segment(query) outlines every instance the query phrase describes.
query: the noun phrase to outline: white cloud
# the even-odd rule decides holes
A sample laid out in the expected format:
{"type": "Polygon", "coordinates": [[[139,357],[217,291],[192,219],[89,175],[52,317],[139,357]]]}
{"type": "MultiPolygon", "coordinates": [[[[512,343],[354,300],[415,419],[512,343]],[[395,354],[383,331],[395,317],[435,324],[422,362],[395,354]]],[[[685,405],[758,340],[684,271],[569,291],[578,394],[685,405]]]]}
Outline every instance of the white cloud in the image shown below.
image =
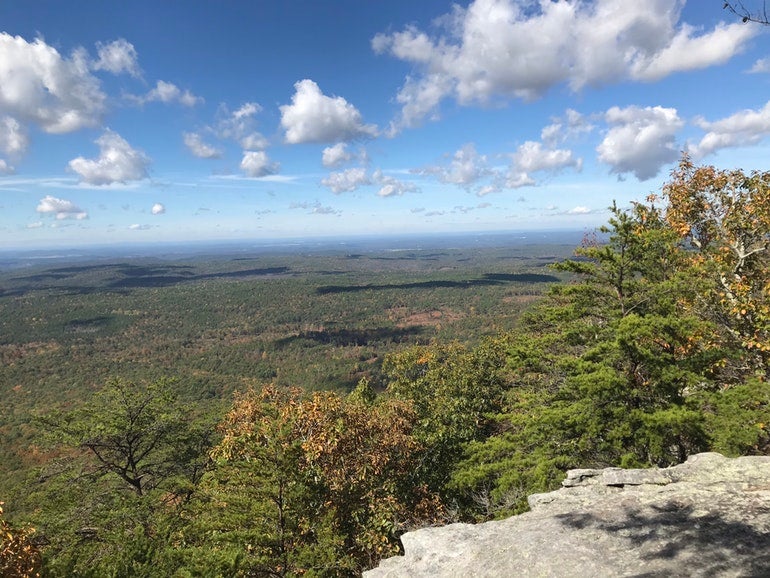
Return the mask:
{"type": "Polygon", "coordinates": [[[418,72],[407,79],[396,99],[403,108],[391,131],[416,125],[420,120],[433,115],[442,99],[452,97],[463,106],[513,98],[530,100],[538,98],[555,86],[566,83],[572,90],[626,80],[655,80],[672,73],[724,63],[743,49],[749,39],[759,33],[759,27],[720,24],[697,35],[694,28],[679,21],[684,0],[597,0],[590,2],[579,0],[542,1],[500,0],[474,0],[466,8],[456,7],[452,13],[439,20],[444,24],[443,34],[432,36],[412,26],[399,32],[376,35],[371,42],[373,50],[411,63],[418,72]]]}
{"type": "Polygon", "coordinates": [[[98,125],[105,110],[105,96],[100,87],[99,80],[90,73],[87,58],[82,49],[74,51],[70,58],[64,58],[53,48],[40,39],[30,43],[19,36],[12,36],[6,33],[0,33],[0,115],[11,117],[23,125],[34,124],[49,133],[66,133],[98,125]]]}
{"type": "Polygon", "coordinates": [[[391,122],[386,136],[393,137],[404,128],[413,128],[419,125],[426,117],[430,120],[435,120],[439,119],[438,106],[451,90],[452,82],[447,76],[440,74],[429,74],[423,77],[416,79],[408,77],[404,85],[397,95],[396,100],[402,107],[399,120],[391,122]]]}
{"type": "Polygon", "coordinates": [[[445,165],[435,165],[414,171],[423,174],[434,174],[442,182],[460,185],[467,187],[473,185],[479,180],[491,174],[486,156],[478,154],[473,143],[467,143],[453,154],[449,163],[445,165]]]}
{"type": "MultiPolygon", "coordinates": [[[[537,183],[533,178],[526,173],[522,172],[510,171],[508,176],[505,181],[505,187],[508,188],[515,189],[530,186],[535,186],[537,183]]],[[[483,189],[483,193],[480,189],[478,194],[481,195],[494,191],[483,189]]]]}
{"type": "MultiPolygon", "coordinates": [[[[511,156],[512,160],[510,168],[505,180],[505,187],[514,189],[529,186],[535,186],[536,182],[529,173],[544,172],[555,173],[567,167],[572,167],[579,171],[582,167],[582,159],[575,158],[571,150],[562,149],[544,148],[540,142],[528,141],[520,145],[515,153],[511,156]]],[[[480,191],[476,194],[482,195],[492,191],[480,191]]]]}
{"type": "Polygon", "coordinates": [[[317,201],[313,203],[305,202],[297,203],[299,202],[294,202],[289,205],[289,210],[294,210],[299,209],[308,210],[310,214],[333,215],[339,215],[343,212],[328,206],[322,206],[320,202],[317,201]]]}
{"type": "Polygon", "coordinates": [[[245,150],[251,150],[253,151],[262,150],[268,147],[269,143],[265,137],[259,133],[253,132],[240,139],[239,144],[245,150]]]}
{"type": "Polygon", "coordinates": [[[160,102],[168,104],[176,102],[188,107],[192,107],[196,105],[204,102],[204,98],[195,96],[188,90],[183,91],[173,83],[159,80],[154,88],[147,93],[144,97],[138,97],[139,103],[152,102],[160,102]]]}
{"type": "Polygon", "coordinates": [[[160,203],[156,203],[152,206],[151,211],[152,215],[159,215],[163,214],[167,211],[166,210],[164,205],[160,203]]]}
{"type": "Polygon", "coordinates": [[[93,185],[99,186],[138,180],[148,177],[147,171],[150,161],[144,153],[131,147],[120,135],[108,129],[95,142],[99,145],[100,151],[99,157],[95,159],[86,159],[82,157],[77,157],[69,162],[69,167],[81,176],[81,181],[93,185]]]}
{"type": "Polygon", "coordinates": [[[269,144],[266,138],[255,130],[255,116],[263,110],[259,104],[252,102],[246,102],[235,111],[231,113],[225,105],[220,106],[218,113],[219,118],[213,132],[221,139],[235,140],[244,151],[253,151],[264,150],[269,144]]]}
{"type": "Polygon", "coordinates": [[[720,22],[711,32],[693,37],[694,28],[684,23],[666,47],[645,58],[636,59],[631,68],[631,76],[636,79],[647,81],[657,80],[675,72],[700,69],[724,63],[741,51],[746,42],[757,33],[752,28],[736,23],[728,25],[720,22]]]}
{"type": "Polygon", "coordinates": [[[702,158],[722,148],[735,147],[755,144],[770,134],[770,100],[762,109],[741,111],[723,119],[713,122],[708,122],[700,118],[696,123],[703,129],[708,131],[698,144],[688,146],[688,151],[696,158],[702,158]]]}
{"type": "Polygon", "coordinates": [[[372,174],[372,180],[381,186],[376,195],[383,197],[400,196],[407,192],[418,192],[419,188],[413,183],[402,181],[389,175],[385,175],[379,168],[372,174]]]}
{"type": "Polygon", "coordinates": [[[567,214],[576,215],[582,215],[589,214],[592,212],[590,208],[583,206],[577,206],[567,211],[567,214]]]}
{"type": "Polygon", "coordinates": [[[276,173],[279,169],[278,163],[271,162],[264,151],[245,151],[240,166],[241,170],[248,176],[254,178],[262,177],[276,173]]]}
{"type": "Polygon", "coordinates": [[[541,130],[541,140],[550,146],[555,146],[566,141],[579,136],[580,134],[592,131],[594,127],[585,117],[578,112],[572,109],[567,109],[563,118],[554,118],[552,124],[548,125],[541,130]]]}
{"type": "Polygon", "coordinates": [[[118,39],[118,40],[105,44],[98,42],[97,47],[98,59],[90,66],[95,70],[104,70],[115,74],[119,74],[125,72],[135,77],[141,77],[141,72],[138,63],[138,57],[137,52],[133,45],[124,39],[118,39]]]}
{"type": "Polygon", "coordinates": [[[544,149],[541,143],[532,141],[527,141],[519,147],[512,157],[513,161],[513,167],[519,172],[556,171],[568,167],[573,167],[579,170],[582,166],[582,159],[575,158],[572,151],[564,149],[544,149]]]}
{"type": "MultiPolygon", "coordinates": [[[[16,119],[7,116],[5,117],[0,117],[0,152],[9,157],[12,162],[17,161],[26,150],[28,146],[29,142],[27,131],[16,119]]],[[[0,173],[10,173],[14,172],[14,167],[8,163],[5,159],[0,158],[0,173]]]]}
{"type": "Polygon", "coordinates": [[[132,224],[128,226],[129,231],[130,230],[148,230],[152,227],[150,225],[142,224],[132,224]]]}
{"type": "Polygon", "coordinates": [[[252,117],[262,111],[262,107],[258,103],[250,102],[246,102],[238,109],[233,113],[232,117],[239,120],[245,118],[252,117]]]}
{"type": "Polygon", "coordinates": [[[323,94],[317,84],[311,80],[306,79],[295,83],[295,93],[292,97],[292,104],[280,106],[281,116],[281,125],[285,130],[285,139],[287,143],[293,144],[313,142],[320,143],[346,141],[358,138],[377,136],[376,126],[363,124],[361,113],[342,97],[330,97],[323,94]]]}
{"type": "Polygon", "coordinates": [[[211,159],[221,158],[222,154],[221,150],[205,143],[200,135],[196,133],[183,133],[183,140],[185,145],[192,154],[198,158],[211,159]]]}
{"type": "Polygon", "coordinates": [[[42,214],[53,214],[57,220],[71,219],[82,220],[88,218],[88,214],[70,201],[58,198],[49,195],[41,199],[35,211],[42,214]]]}
{"type": "Polygon", "coordinates": [[[770,73],[770,58],[765,58],[763,59],[758,59],[747,72],[753,74],[759,74],[770,73]]]}
{"type": "Polygon", "coordinates": [[[42,228],[44,225],[42,221],[34,221],[36,222],[28,223],[26,226],[27,229],[33,229],[42,228]]]}
{"type": "Polygon", "coordinates": [[[0,151],[8,155],[17,156],[23,153],[26,149],[28,145],[28,136],[25,130],[17,120],[11,117],[0,117],[0,151]]]}
{"type": "MultiPolygon", "coordinates": [[[[500,186],[495,183],[485,185],[478,188],[476,192],[477,196],[483,196],[494,193],[500,192],[501,190],[500,186]]],[[[530,184],[534,184],[533,180],[530,184]]],[[[514,186],[510,188],[515,188],[514,186]]]]}
{"type": "Polygon", "coordinates": [[[311,214],[330,215],[339,215],[343,212],[333,208],[329,206],[323,206],[319,205],[312,208],[311,214]]]}
{"type": "Polygon", "coordinates": [[[350,192],[354,191],[361,186],[371,184],[371,181],[367,175],[365,168],[351,168],[341,172],[332,173],[326,178],[321,181],[322,185],[330,189],[333,193],[338,194],[344,192],[350,192]]]}
{"type": "Polygon", "coordinates": [[[642,108],[635,106],[630,106],[625,108],[613,107],[605,113],[605,120],[611,127],[597,148],[600,161],[610,165],[612,173],[620,175],[631,172],[641,181],[655,177],[664,165],[676,160],[680,153],[676,141],[676,134],[684,124],[678,115],[676,109],[657,106],[642,108]]]}
{"type": "Polygon", "coordinates": [[[498,192],[505,188],[515,189],[526,186],[533,186],[537,184],[530,173],[541,172],[554,173],[568,167],[573,167],[580,171],[582,167],[582,159],[575,157],[572,151],[564,149],[546,148],[540,142],[527,141],[511,155],[511,163],[507,173],[497,168],[490,167],[487,157],[478,153],[472,143],[467,144],[453,154],[447,164],[430,166],[412,171],[421,174],[433,174],[442,182],[460,185],[480,196],[498,192]]]}
{"type": "Polygon", "coordinates": [[[336,168],[352,159],[352,155],[346,149],[346,143],[338,143],[333,146],[324,148],[322,155],[322,165],[329,168],[336,168]]]}

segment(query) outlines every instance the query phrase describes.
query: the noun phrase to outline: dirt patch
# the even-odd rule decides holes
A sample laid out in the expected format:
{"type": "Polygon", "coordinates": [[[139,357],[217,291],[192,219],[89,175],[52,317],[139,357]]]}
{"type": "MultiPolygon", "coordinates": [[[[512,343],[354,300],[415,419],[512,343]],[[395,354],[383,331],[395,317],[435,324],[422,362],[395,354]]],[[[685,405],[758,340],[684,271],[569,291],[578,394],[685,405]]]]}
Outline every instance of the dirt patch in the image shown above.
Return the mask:
{"type": "Polygon", "coordinates": [[[466,316],[459,312],[447,309],[438,309],[420,312],[412,312],[406,307],[396,307],[388,310],[387,314],[390,321],[394,322],[397,327],[402,328],[412,326],[434,326],[454,322],[466,316]]]}

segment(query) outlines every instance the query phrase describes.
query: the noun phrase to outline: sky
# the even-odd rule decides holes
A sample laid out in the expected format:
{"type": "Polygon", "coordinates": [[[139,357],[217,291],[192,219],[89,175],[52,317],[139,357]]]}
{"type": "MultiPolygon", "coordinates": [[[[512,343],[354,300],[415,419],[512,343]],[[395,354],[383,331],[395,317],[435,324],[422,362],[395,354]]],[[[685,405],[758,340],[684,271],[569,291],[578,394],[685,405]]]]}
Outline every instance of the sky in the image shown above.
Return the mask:
{"type": "MultiPolygon", "coordinates": [[[[770,27],[743,22],[723,8],[723,0],[497,0],[282,0],[234,1],[1,0],[0,5],[0,250],[114,244],[492,231],[589,230],[606,222],[611,203],[624,207],[659,190],[684,152],[700,164],[770,171],[770,27]]],[[[761,1],[745,0],[747,9],[761,8],[761,1]]]]}

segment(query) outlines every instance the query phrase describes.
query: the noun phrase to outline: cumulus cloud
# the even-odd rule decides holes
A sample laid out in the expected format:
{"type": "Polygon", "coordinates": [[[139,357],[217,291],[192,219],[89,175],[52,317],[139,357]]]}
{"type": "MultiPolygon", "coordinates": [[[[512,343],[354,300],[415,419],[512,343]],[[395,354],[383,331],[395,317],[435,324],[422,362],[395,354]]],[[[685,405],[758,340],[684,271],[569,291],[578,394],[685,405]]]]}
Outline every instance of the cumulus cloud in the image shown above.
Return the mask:
{"type": "Polygon", "coordinates": [[[725,63],[733,56],[741,51],[747,41],[756,34],[751,28],[735,23],[728,25],[720,22],[711,32],[694,37],[695,28],[686,24],[681,26],[666,46],[644,58],[635,59],[631,67],[631,78],[647,81],[657,80],[675,72],[700,69],[725,63]]]}
{"type": "Polygon", "coordinates": [[[234,119],[242,119],[252,117],[262,111],[262,107],[258,103],[250,102],[246,102],[239,107],[232,115],[234,119]]]}
{"type": "Polygon", "coordinates": [[[240,139],[239,144],[245,150],[262,150],[268,147],[268,140],[262,135],[256,132],[252,132],[240,139]]]}
{"type": "Polygon", "coordinates": [[[197,133],[183,133],[183,140],[185,145],[192,154],[198,158],[213,159],[220,158],[222,155],[222,151],[204,142],[201,136],[197,133]]]}
{"type": "Polygon", "coordinates": [[[517,171],[530,173],[540,171],[555,171],[567,167],[573,167],[579,170],[582,166],[582,162],[580,158],[575,158],[572,151],[564,149],[552,149],[544,148],[541,143],[532,141],[527,141],[519,147],[513,156],[513,164],[517,171]]]}
{"type": "Polygon", "coordinates": [[[235,140],[244,151],[253,151],[264,150],[269,144],[266,138],[256,130],[256,122],[254,117],[262,111],[262,107],[258,104],[253,102],[246,102],[236,110],[232,112],[224,105],[220,106],[216,126],[212,129],[219,139],[235,140]]]}
{"type": "MultiPolygon", "coordinates": [[[[514,170],[510,170],[508,176],[505,181],[505,188],[515,189],[530,186],[534,186],[538,183],[530,175],[524,172],[518,172],[514,170]]],[[[484,188],[477,193],[482,196],[500,189],[494,189],[484,188]]]]}
{"type": "Polygon", "coordinates": [[[0,117],[0,151],[6,154],[15,156],[25,151],[28,145],[28,136],[25,130],[17,120],[11,117],[0,117]]]}
{"type": "Polygon", "coordinates": [[[472,143],[468,143],[452,155],[448,164],[430,166],[414,171],[423,174],[433,174],[442,182],[460,185],[466,187],[473,185],[482,178],[491,174],[486,155],[480,155],[472,143]]]}
{"type": "Polygon", "coordinates": [[[81,176],[81,181],[88,184],[100,186],[139,180],[147,177],[150,160],[144,153],[131,147],[128,142],[116,133],[107,129],[95,142],[99,145],[100,151],[99,157],[95,159],[87,159],[79,156],[69,162],[69,167],[81,176]]]}
{"type": "Polygon", "coordinates": [[[100,87],[99,80],[90,73],[87,58],[82,50],[77,50],[68,58],[62,57],[57,50],[38,39],[31,43],[19,36],[12,36],[6,33],[0,33],[0,114],[14,119],[24,125],[35,124],[45,132],[57,134],[70,132],[98,125],[105,110],[106,97],[100,87]]]}
{"type": "Polygon", "coordinates": [[[441,165],[434,165],[412,171],[421,174],[432,174],[442,182],[459,185],[480,196],[502,191],[505,188],[514,189],[527,186],[533,186],[537,183],[530,173],[543,172],[556,173],[567,167],[572,167],[578,170],[582,169],[582,159],[576,158],[571,150],[545,147],[539,142],[527,141],[511,154],[511,162],[507,171],[491,166],[487,157],[478,153],[472,143],[466,144],[451,156],[448,163],[441,165]]]}
{"type": "Polygon", "coordinates": [[[444,24],[440,33],[431,35],[411,25],[398,32],[377,34],[371,41],[375,53],[387,54],[411,64],[418,72],[408,78],[396,98],[402,109],[393,131],[415,125],[425,118],[436,115],[438,104],[449,96],[463,105],[487,103],[514,98],[529,100],[539,98],[555,85],[566,84],[573,90],[626,80],[652,81],[673,73],[724,63],[744,48],[750,38],[759,33],[759,27],[720,24],[701,33],[685,23],[679,23],[684,0],[597,0],[590,2],[575,0],[524,2],[517,0],[474,0],[466,8],[458,7],[439,21],[444,24]]]}
{"type": "Polygon", "coordinates": [[[548,125],[541,130],[541,140],[550,146],[554,146],[593,130],[594,126],[580,113],[572,109],[567,109],[563,118],[556,118],[552,119],[552,124],[548,125]]]}
{"type": "Polygon", "coordinates": [[[377,195],[383,197],[400,196],[407,192],[418,192],[419,188],[414,183],[402,181],[392,176],[384,174],[381,169],[377,169],[372,175],[372,180],[380,186],[377,195]]]}
{"type": "Polygon", "coordinates": [[[127,73],[135,77],[141,77],[141,72],[138,63],[138,56],[135,47],[129,42],[124,39],[118,39],[118,40],[105,44],[98,42],[97,47],[98,59],[92,63],[93,70],[103,70],[116,74],[127,73]]]}
{"type": "Polygon", "coordinates": [[[135,96],[127,97],[139,104],[144,104],[148,102],[161,102],[167,104],[178,103],[188,107],[192,107],[198,104],[202,104],[204,99],[193,94],[188,90],[182,91],[179,87],[172,83],[161,80],[159,80],[154,88],[149,91],[143,96],[135,96]]]}
{"type": "MultiPolygon", "coordinates": [[[[489,194],[496,193],[501,191],[501,186],[496,183],[485,185],[478,188],[476,192],[477,196],[484,196],[489,194]]],[[[534,185],[535,184],[533,180],[530,180],[530,184],[534,185]]],[[[510,188],[516,188],[515,186],[510,188]]]]}
{"type": "Polygon", "coordinates": [[[185,106],[191,107],[204,102],[204,98],[195,96],[188,90],[182,91],[175,84],[160,80],[156,82],[156,87],[149,92],[147,96],[147,100],[152,101],[156,100],[165,103],[179,102],[185,106]]]}
{"type": "Polygon", "coordinates": [[[156,203],[152,206],[151,211],[152,215],[159,215],[163,214],[167,211],[166,210],[164,205],[160,203],[156,203]]]}
{"type": "MultiPolygon", "coordinates": [[[[28,135],[25,129],[16,119],[7,116],[5,117],[0,117],[0,152],[14,162],[25,152],[28,146],[28,135]]],[[[0,158],[0,173],[9,173],[14,171],[13,166],[9,164],[5,159],[0,158]]]]}
{"type": "Polygon", "coordinates": [[[580,171],[582,167],[582,159],[576,158],[571,150],[561,149],[544,148],[541,142],[528,141],[518,147],[517,151],[512,156],[511,166],[505,181],[506,188],[518,188],[526,186],[533,186],[537,183],[529,174],[542,171],[554,173],[570,166],[580,171]]]}
{"type": "Polygon", "coordinates": [[[281,116],[281,125],[285,131],[285,139],[287,143],[293,144],[313,142],[320,143],[349,141],[354,139],[377,136],[376,126],[363,124],[362,114],[342,97],[331,97],[324,95],[317,84],[311,80],[306,79],[295,83],[295,93],[292,97],[292,104],[280,106],[281,116]]]}
{"type": "Polygon", "coordinates": [[[241,170],[248,176],[253,178],[262,177],[276,173],[279,169],[278,163],[271,162],[267,154],[263,151],[245,151],[240,166],[241,170]]]}
{"type": "Polygon", "coordinates": [[[329,168],[335,168],[349,161],[353,158],[351,153],[347,149],[346,143],[338,143],[333,146],[324,148],[322,155],[322,165],[329,168]]]}
{"type": "Polygon", "coordinates": [[[723,148],[735,147],[755,144],[770,134],[770,100],[763,108],[756,110],[744,110],[723,119],[714,122],[710,122],[700,119],[696,121],[699,127],[707,131],[698,144],[688,146],[688,150],[693,157],[702,158],[723,148]]]}
{"type": "Polygon", "coordinates": [[[684,124],[674,108],[629,106],[625,108],[613,107],[605,113],[605,120],[611,127],[606,133],[602,141],[597,148],[600,161],[610,165],[612,172],[621,176],[627,173],[632,173],[641,181],[655,177],[664,165],[676,160],[679,155],[679,149],[676,144],[676,134],[684,124]]]}
{"type": "Polygon", "coordinates": [[[54,215],[57,220],[71,219],[82,220],[88,218],[88,214],[70,201],[58,198],[49,195],[41,199],[36,209],[37,213],[54,215]]]}
{"type": "Polygon", "coordinates": [[[452,91],[452,83],[450,78],[441,74],[435,73],[416,78],[408,77],[404,85],[396,96],[396,100],[402,108],[399,119],[391,122],[387,132],[387,137],[395,137],[403,128],[413,128],[420,125],[424,119],[433,120],[439,120],[438,105],[452,91]]]}
{"type": "Polygon", "coordinates": [[[350,192],[354,191],[361,186],[371,184],[371,180],[366,173],[366,169],[358,167],[348,169],[344,171],[332,173],[326,178],[321,181],[322,185],[330,189],[333,193],[338,194],[345,192],[350,192]]]}

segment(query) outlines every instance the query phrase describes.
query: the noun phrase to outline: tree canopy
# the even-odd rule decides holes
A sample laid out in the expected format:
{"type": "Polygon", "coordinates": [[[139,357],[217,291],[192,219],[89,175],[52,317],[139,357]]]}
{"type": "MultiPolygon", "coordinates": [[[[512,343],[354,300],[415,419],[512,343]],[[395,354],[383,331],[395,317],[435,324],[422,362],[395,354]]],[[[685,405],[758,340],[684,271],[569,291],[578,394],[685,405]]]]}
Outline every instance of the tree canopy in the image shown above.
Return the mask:
{"type": "MultiPolygon", "coordinates": [[[[770,453],[770,172],[726,170],[696,165],[685,155],[660,193],[624,209],[613,204],[610,219],[569,258],[553,266],[568,282],[557,283],[522,316],[516,329],[469,344],[439,341],[405,348],[385,359],[381,388],[364,377],[349,395],[268,384],[238,393],[216,429],[178,402],[175,382],[164,379],[146,384],[112,380],[80,410],[43,417],[41,422],[59,443],[56,455],[30,484],[29,500],[38,504],[36,526],[49,543],[42,550],[47,573],[53,576],[255,576],[353,576],[400,550],[399,535],[410,528],[456,520],[483,520],[524,510],[528,493],[553,489],[569,467],[670,466],[706,449],[732,455],[770,453]]],[[[40,559],[26,526],[9,526],[0,513],[4,535],[2,563],[38,571],[40,559]]]]}

